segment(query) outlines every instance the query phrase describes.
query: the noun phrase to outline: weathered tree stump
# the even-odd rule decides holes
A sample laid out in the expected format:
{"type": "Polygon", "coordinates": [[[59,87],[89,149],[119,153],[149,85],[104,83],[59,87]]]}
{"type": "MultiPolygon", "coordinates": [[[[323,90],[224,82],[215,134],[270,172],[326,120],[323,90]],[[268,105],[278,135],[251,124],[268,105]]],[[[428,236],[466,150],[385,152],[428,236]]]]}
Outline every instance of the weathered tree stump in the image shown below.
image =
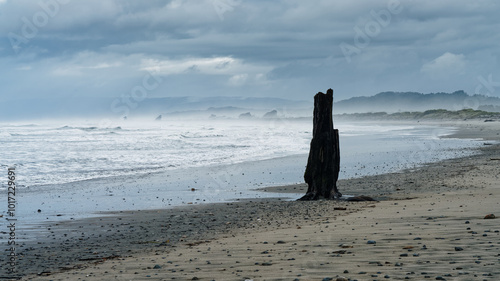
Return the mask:
{"type": "Polygon", "coordinates": [[[332,114],[333,98],[333,90],[329,89],[326,94],[320,92],[314,96],[313,137],[310,146],[310,150],[307,164],[304,176],[304,180],[308,185],[308,189],[305,195],[298,200],[305,200],[332,199],[339,198],[343,195],[337,189],[337,182],[340,169],[340,158],[339,137],[338,130],[333,128],[333,118],[332,114]]]}

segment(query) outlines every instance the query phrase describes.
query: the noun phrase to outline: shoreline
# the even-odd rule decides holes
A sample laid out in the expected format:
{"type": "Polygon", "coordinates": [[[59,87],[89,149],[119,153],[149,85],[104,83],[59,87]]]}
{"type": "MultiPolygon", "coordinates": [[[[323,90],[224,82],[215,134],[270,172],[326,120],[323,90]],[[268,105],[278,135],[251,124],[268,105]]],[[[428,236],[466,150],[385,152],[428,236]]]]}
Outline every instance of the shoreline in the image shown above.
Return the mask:
{"type": "MultiPolygon", "coordinates": [[[[467,193],[471,187],[458,186],[457,178],[464,177],[465,173],[475,172],[472,166],[481,166],[489,162],[488,157],[493,158],[499,157],[500,145],[494,145],[481,148],[482,153],[462,159],[453,159],[426,165],[417,169],[388,174],[378,175],[339,181],[339,191],[350,194],[349,189],[360,194],[388,197],[383,201],[375,204],[371,202],[358,203],[331,201],[297,202],[280,199],[255,199],[238,202],[183,206],[172,209],[119,212],[103,217],[54,223],[45,225],[46,230],[37,230],[46,237],[36,247],[26,245],[20,252],[24,255],[20,261],[20,267],[25,267],[28,279],[53,280],[63,280],[72,276],[87,277],[91,280],[107,280],[117,278],[165,280],[155,277],[136,276],[137,271],[162,272],[163,279],[172,274],[183,280],[181,272],[175,273],[164,270],[153,270],[142,264],[146,269],[135,267],[136,271],[122,271],[111,264],[118,264],[125,268],[133,267],[133,261],[154,256],[170,257],[172,253],[220,243],[221,239],[228,239],[261,233],[280,232],[295,232],[290,230],[310,224],[322,224],[325,218],[331,222],[342,218],[346,222],[345,216],[377,212],[378,206],[418,197],[426,198],[436,193],[467,193]],[[447,174],[452,175],[455,180],[452,185],[447,174]],[[429,181],[435,184],[441,182],[441,186],[429,186],[429,181]],[[101,273],[89,276],[88,272],[101,273]],[[44,253],[50,256],[43,259],[44,253]],[[105,270],[109,274],[106,278],[105,270]]],[[[235,275],[226,276],[220,271],[221,277],[215,280],[234,280],[235,275]]],[[[290,185],[284,193],[292,191],[296,192],[298,187],[290,185]]],[[[262,266],[253,265],[248,266],[262,270],[262,266]]],[[[209,280],[200,273],[197,278],[209,280]]],[[[159,266],[168,268],[171,263],[159,266]]],[[[483,187],[479,190],[492,188],[483,187]]]]}
{"type": "MultiPolygon", "coordinates": [[[[96,213],[125,210],[146,210],[166,208],[178,206],[234,201],[238,198],[290,197],[289,192],[275,195],[255,190],[262,187],[286,185],[303,181],[303,174],[307,160],[307,153],[261,160],[222,165],[187,168],[120,177],[107,177],[61,184],[47,185],[20,190],[17,217],[22,220],[24,225],[33,226],[41,222],[51,222],[80,219],[88,217],[97,217],[96,213]]],[[[404,138],[397,139],[391,133],[389,139],[393,146],[401,144],[400,148],[393,151],[386,148],[377,149],[384,145],[384,129],[379,130],[370,147],[363,145],[363,139],[348,136],[340,140],[350,144],[342,155],[344,167],[341,171],[340,178],[350,178],[396,171],[422,163],[439,161],[441,159],[454,158],[470,154],[473,148],[479,144],[475,141],[459,140],[436,141],[434,137],[450,132],[450,127],[441,129],[436,125],[420,127],[408,123],[399,125],[404,138]],[[404,137],[407,129],[411,131],[408,138],[404,137]],[[359,145],[363,146],[361,150],[355,149],[359,145]],[[447,146],[453,149],[442,149],[447,146]],[[427,134],[433,137],[426,138],[427,134]]],[[[387,122],[389,128],[394,126],[387,122]]],[[[345,135],[349,135],[348,128],[345,135]]]]}

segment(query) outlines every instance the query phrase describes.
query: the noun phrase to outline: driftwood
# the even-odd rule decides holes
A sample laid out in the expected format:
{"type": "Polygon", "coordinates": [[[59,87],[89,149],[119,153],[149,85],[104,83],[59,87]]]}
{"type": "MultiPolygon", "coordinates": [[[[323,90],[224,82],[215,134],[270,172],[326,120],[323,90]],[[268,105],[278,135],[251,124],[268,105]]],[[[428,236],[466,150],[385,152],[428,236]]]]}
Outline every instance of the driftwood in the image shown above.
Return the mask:
{"type": "Polygon", "coordinates": [[[337,182],[340,169],[340,159],[339,136],[338,130],[333,127],[332,107],[333,105],[333,90],[329,89],[326,94],[320,92],[314,96],[313,137],[310,146],[310,150],[307,165],[304,176],[304,180],[309,185],[306,194],[298,200],[305,200],[332,199],[339,198],[343,195],[337,189],[337,182]]]}

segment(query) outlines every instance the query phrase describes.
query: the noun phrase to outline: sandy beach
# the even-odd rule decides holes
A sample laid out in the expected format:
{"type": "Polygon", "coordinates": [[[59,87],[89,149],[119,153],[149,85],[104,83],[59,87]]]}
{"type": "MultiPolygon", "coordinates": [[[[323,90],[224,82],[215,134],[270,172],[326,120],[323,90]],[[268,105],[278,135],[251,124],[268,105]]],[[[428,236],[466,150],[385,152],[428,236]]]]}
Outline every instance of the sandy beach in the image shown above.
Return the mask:
{"type": "MultiPolygon", "coordinates": [[[[484,219],[490,213],[500,217],[500,145],[493,143],[499,140],[500,122],[465,121],[447,124],[461,127],[452,137],[463,138],[483,138],[485,144],[477,155],[443,161],[400,172],[339,181],[339,190],[345,194],[373,196],[379,202],[320,201],[308,202],[273,199],[246,200],[241,202],[195,205],[162,210],[118,212],[105,214],[101,217],[45,224],[43,231],[37,229],[40,239],[28,243],[19,250],[19,270],[23,280],[498,280],[500,276],[500,225],[497,219],[484,219]]],[[[267,188],[267,192],[294,193],[305,194],[305,184],[267,188]]]]}

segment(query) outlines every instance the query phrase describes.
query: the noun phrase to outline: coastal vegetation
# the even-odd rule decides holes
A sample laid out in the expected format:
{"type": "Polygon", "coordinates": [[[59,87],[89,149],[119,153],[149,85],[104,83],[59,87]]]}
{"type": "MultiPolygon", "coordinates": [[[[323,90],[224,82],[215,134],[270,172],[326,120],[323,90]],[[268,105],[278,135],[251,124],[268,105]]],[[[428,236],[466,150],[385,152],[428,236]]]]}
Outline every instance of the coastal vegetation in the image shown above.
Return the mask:
{"type": "Polygon", "coordinates": [[[384,112],[390,113],[403,112],[412,112],[416,111],[421,112],[434,109],[458,110],[470,108],[492,112],[500,112],[500,98],[492,96],[477,95],[469,95],[463,91],[456,91],[452,93],[432,93],[426,94],[414,92],[382,92],[372,96],[359,96],[336,102],[334,106],[334,112],[338,114],[349,113],[384,112]]]}
{"type": "Polygon", "coordinates": [[[460,120],[483,119],[486,121],[493,121],[497,120],[500,121],[500,112],[491,112],[480,110],[468,109],[464,109],[456,111],[452,111],[444,109],[433,109],[420,112],[417,111],[413,112],[399,112],[395,113],[379,112],[340,114],[335,115],[336,120],[460,120]]]}

